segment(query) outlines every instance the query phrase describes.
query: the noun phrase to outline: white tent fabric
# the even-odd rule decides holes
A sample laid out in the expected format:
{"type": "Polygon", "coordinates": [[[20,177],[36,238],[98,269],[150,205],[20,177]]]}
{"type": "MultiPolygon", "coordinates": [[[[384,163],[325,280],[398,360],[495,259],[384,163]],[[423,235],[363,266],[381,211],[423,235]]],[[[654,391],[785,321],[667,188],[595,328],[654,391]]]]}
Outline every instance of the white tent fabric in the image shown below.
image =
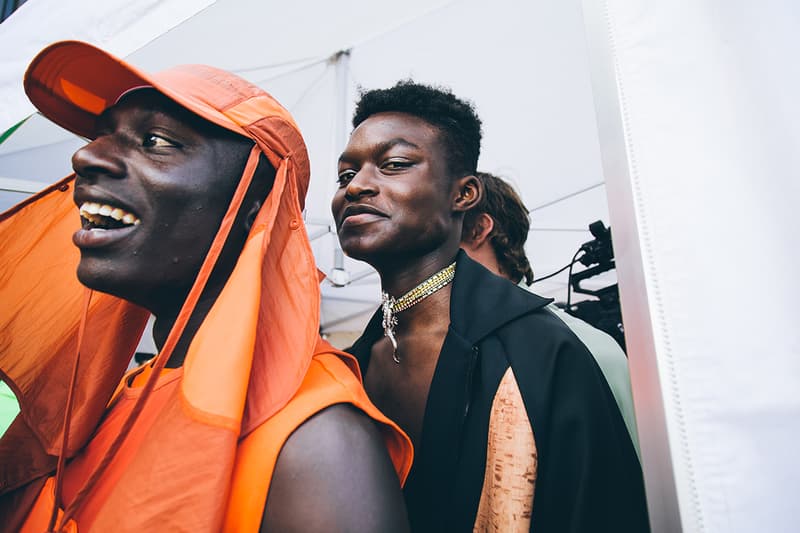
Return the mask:
{"type": "Polygon", "coordinates": [[[35,111],[23,93],[21,83],[23,74],[30,60],[37,52],[53,41],[67,39],[78,39],[92,42],[117,55],[126,56],[211,4],[215,0],[143,0],[135,2],[124,0],[83,0],[76,2],[27,1],[0,27],[0,132],[4,131],[35,111]]]}
{"type": "Polygon", "coordinates": [[[800,232],[795,209],[800,193],[800,100],[800,66],[796,57],[800,41],[800,8],[792,0],[759,2],[691,1],[660,3],[643,0],[584,1],[599,128],[615,242],[634,393],[651,514],[655,531],[711,532],[798,532],[796,485],[800,477],[796,450],[800,435],[800,339],[797,306],[800,286],[795,268],[800,258],[793,240],[800,232]]]}
{"type": "MultiPolygon", "coordinates": [[[[528,248],[537,275],[549,274],[568,263],[581,243],[591,239],[587,225],[597,219],[608,220],[579,1],[520,3],[503,0],[489,4],[476,0],[448,1],[407,0],[401,4],[354,0],[308,4],[245,0],[219,0],[126,56],[142,68],[155,70],[178,63],[207,63],[236,72],[274,93],[294,113],[309,145],[313,177],[307,205],[307,223],[321,269],[330,273],[334,264],[335,236],[330,230],[329,202],[335,188],[335,162],[350,130],[348,122],[359,87],[386,87],[405,77],[450,86],[456,94],[473,100],[485,124],[481,169],[501,174],[515,184],[534,213],[528,248]],[[336,61],[336,53],[345,49],[351,52],[336,61]]],[[[69,172],[69,156],[81,143],[38,116],[30,119],[0,147],[0,177],[51,182],[69,172]]],[[[355,331],[361,328],[378,301],[379,281],[366,265],[346,259],[345,266],[355,281],[343,289],[326,284],[323,289],[323,326],[326,331],[355,331]]],[[[538,292],[564,301],[566,294],[566,273],[537,285],[538,292]]],[[[47,36],[38,23],[15,16],[1,26],[15,27],[17,34],[38,31],[35,49],[47,36]]],[[[0,193],[0,210],[23,198],[21,193],[0,193]]],[[[110,10],[103,21],[112,27],[124,27],[110,10]]],[[[591,279],[595,288],[613,282],[613,275],[591,279]]],[[[48,0],[29,0],[25,7],[34,8],[52,3],[48,0]]],[[[33,52],[27,57],[15,57],[16,62],[29,62],[33,52]]],[[[150,6],[151,1],[125,2],[150,6]]]]}

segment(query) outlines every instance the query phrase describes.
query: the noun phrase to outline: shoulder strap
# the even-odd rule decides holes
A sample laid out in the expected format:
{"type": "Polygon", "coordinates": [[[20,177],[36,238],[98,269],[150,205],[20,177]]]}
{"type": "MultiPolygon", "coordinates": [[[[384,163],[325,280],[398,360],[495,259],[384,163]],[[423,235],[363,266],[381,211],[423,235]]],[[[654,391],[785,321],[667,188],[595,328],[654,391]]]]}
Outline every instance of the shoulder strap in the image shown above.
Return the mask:
{"type": "Polygon", "coordinates": [[[399,478],[404,483],[410,469],[413,456],[410,440],[398,427],[381,413],[368,399],[361,383],[357,365],[352,357],[334,349],[324,341],[320,341],[317,352],[299,390],[286,406],[240,441],[234,466],[225,520],[224,531],[257,531],[261,522],[264,507],[276,461],[284,444],[294,430],[316,413],[330,406],[341,403],[349,403],[359,408],[378,423],[399,478]]]}

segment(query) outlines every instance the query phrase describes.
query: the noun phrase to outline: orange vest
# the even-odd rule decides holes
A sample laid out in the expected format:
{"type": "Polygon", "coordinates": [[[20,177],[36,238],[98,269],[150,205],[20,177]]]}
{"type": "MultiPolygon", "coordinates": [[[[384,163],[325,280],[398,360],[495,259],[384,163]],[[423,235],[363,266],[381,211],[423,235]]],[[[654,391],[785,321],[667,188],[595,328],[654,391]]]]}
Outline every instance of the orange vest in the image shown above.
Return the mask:
{"type": "MultiPolygon", "coordinates": [[[[224,516],[224,532],[258,531],[277,458],[284,444],[294,430],[313,415],[330,406],[343,403],[353,405],[377,421],[401,483],[405,481],[412,462],[411,443],[395,424],[380,413],[368,399],[363,389],[355,360],[347,354],[336,352],[322,340],[317,348],[325,350],[315,355],[300,388],[287,405],[248,435],[239,441],[224,516]]],[[[105,451],[138,397],[148,372],[140,372],[133,376],[127,376],[106,417],[91,441],[66,469],[64,483],[64,502],[68,504],[105,451]]],[[[68,532],[104,531],[108,524],[99,524],[98,518],[116,483],[129,467],[132,451],[144,444],[144,431],[126,442],[78,514],[63,529],[68,532]]],[[[180,382],[182,368],[163,373],[138,423],[148,428],[168,400],[172,391],[180,382]]],[[[40,533],[47,528],[53,503],[54,478],[50,477],[41,491],[20,533],[40,533]]],[[[160,501],[161,509],[147,509],[152,514],[159,517],[158,530],[190,529],[186,523],[170,524],[170,509],[174,501],[160,501]]],[[[120,520],[137,512],[142,503],[133,495],[125,508],[116,508],[107,514],[120,520]]],[[[155,475],[153,481],[157,483],[169,482],[164,476],[155,475]]],[[[204,453],[203,443],[197,443],[197,453],[204,453]]],[[[225,497],[220,494],[220,503],[224,503],[225,497]]]]}

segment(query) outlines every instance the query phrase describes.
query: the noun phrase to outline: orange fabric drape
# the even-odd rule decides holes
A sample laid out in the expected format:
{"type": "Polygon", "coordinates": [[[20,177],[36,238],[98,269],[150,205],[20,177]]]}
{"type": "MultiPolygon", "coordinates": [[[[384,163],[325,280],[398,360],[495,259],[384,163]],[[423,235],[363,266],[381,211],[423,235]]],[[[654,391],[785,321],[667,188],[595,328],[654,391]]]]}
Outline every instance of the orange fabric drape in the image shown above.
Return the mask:
{"type": "MultiPolygon", "coordinates": [[[[71,243],[71,235],[81,226],[72,198],[72,186],[74,179],[70,176],[0,216],[0,375],[10,386],[19,400],[21,412],[0,441],[0,458],[14,457],[14,461],[4,461],[0,473],[0,494],[8,492],[52,470],[61,445],[64,404],[75,354],[85,288],[78,281],[75,274],[79,257],[78,251],[71,243]]],[[[81,393],[76,397],[71,428],[70,456],[87,441],[128,363],[149,315],[146,311],[114,298],[106,297],[93,300],[88,313],[85,351],[86,357],[77,372],[81,393]]]]}
{"type": "MultiPolygon", "coordinates": [[[[349,355],[336,351],[323,341],[319,341],[315,355],[300,387],[287,405],[238,442],[227,501],[223,531],[258,531],[275,464],[286,440],[307,419],[329,406],[342,403],[354,405],[378,422],[400,480],[404,480],[411,466],[408,444],[394,423],[385,418],[368,400],[361,384],[356,363],[349,355]]],[[[149,367],[132,379],[130,386],[124,386],[114,400],[112,409],[87,447],[69,466],[65,474],[64,501],[70,503],[86,475],[96,466],[132,408],[150,374],[149,367]]],[[[110,498],[116,498],[116,487],[129,471],[141,468],[131,461],[136,457],[131,451],[143,446],[152,446],[145,439],[148,431],[142,431],[126,440],[119,454],[77,515],[71,527],[87,530],[115,530],[114,523],[103,517],[116,514],[105,511],[110,498]]],[[[155,500],[150,491],[127,493],[125,497],[128,507],[158,506],[157,522],[149,523],[148,527],[160,530],[203,529],[203,523],[186,523],[185,517],[168,512],[177,505],[183,505],[197,494],[176,490],[177,495],[167,501],[155,500]]],[[[153,394],[137,424],[144,428],[153,428],[179,384],[183,369],[163,371],[153,394]]],[[[52,479],[51,477],[19,533],[38,533],[45,527],[52,504],[52,479]]],[[[173,464],[172,469],[180,469],[182,464],[173,464]]],[[[158,479],[161,484],[171,481],[158,479]]]]}

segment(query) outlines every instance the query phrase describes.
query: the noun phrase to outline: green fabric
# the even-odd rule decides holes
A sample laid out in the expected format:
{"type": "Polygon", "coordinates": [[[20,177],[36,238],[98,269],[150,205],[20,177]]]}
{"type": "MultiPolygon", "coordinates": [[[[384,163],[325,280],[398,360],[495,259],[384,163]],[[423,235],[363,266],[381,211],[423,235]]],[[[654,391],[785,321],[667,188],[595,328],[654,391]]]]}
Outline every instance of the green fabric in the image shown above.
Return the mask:
{"type": "Polygon", "coordinates": [[[6,383],[0,380],[0,437],[3,435],[16,417],[19,412],[19,408],[17,400],[14,394],[6,383]]]}
{"type": "Polygon", "coordinates": [[[13,126],[11,127],[0,135],[0,145],[15,132],[24,122],[28,120],[32,115],[30,115],[13,126]]]}
{"type": "Polygon", "coordinates": [[[625,354],[615,340],[609,335],[578,318],[567,313],[553,304],[549,304],[547,308],[568,326],[579,339],[588,349],[594,357],[604,375],[619,408],[640,460],[641,458],[631,390],[630,377],[627,361],[625,354]]]}

